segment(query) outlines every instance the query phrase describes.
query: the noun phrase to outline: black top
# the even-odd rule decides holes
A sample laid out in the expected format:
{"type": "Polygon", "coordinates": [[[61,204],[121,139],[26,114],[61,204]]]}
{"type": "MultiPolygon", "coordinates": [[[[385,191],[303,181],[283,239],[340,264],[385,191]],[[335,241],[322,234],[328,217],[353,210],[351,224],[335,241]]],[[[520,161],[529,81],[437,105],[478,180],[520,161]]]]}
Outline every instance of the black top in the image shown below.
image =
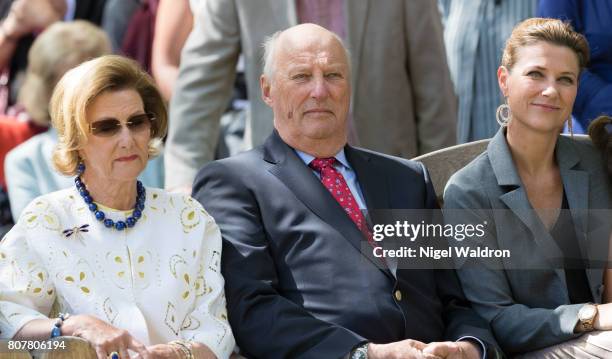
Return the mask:
{"type": "Polygon", "coordinates": [[[563,259],[568,292],[571,304],[586,303],[593,302],[593,297],[590,290],[588,281],[585,270],[585,262],[582,257],[566,195],[564,191],[563,196],[563,201],[561,211],[556,223],[550,231],[551,235],[555,240],[564,254],[564,259],[563,259]]]}

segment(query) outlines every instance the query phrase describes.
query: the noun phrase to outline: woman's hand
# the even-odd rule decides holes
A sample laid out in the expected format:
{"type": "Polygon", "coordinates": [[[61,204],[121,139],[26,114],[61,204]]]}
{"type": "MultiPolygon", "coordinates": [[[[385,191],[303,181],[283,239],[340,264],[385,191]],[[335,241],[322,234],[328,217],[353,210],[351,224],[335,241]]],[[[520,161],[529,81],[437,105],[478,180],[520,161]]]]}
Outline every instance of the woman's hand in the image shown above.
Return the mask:
{"type": "Polygon", "coordinates": [[[63,335],[70,335],[82,338],[88,341],[94,348],[99,359],[107,359],[112,352],[117,352],[121,358],[125,359],[129,358],[128,349],[134,351],[142,358],[150,359],[151,356],[147,348],[133,337],[125,330],[117,328],[95,317],[88,315],[75,315],[67,318],[61,328],[63,335]]]}

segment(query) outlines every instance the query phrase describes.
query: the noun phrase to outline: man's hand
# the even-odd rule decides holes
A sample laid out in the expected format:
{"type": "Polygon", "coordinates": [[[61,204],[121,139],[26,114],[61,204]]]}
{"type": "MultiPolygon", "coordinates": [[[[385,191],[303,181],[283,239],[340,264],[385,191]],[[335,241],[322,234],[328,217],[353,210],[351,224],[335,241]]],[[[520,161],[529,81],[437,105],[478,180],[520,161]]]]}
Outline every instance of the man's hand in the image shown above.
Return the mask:
{"type": "Polygon", "coordinates": [[[466,341],[462,340],[457,342],[432,342],[422,349],[424,355],[432,355],[436,357],[448,359],[479,359],[482,357],[478,345],[470,341],[466,341]]]}
{"type": "Polygon", "coordinates": [[[419,341],[409,339],[401,341],[387,344],[374,344],[372,343],[368,345],[368,359],[417,359],[430,358],[432,357],[423,356],[422,350],[428,345],[419,341]]]}

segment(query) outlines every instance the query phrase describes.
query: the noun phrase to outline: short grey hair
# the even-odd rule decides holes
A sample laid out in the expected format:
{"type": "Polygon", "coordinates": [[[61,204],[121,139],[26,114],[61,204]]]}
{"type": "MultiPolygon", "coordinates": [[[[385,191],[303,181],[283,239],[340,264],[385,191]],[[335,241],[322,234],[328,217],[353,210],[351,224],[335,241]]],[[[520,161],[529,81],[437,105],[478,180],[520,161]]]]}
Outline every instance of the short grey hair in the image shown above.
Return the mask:
{"type": "MultiPolygon", "coordinates": [[[[275,60],[277,40],[284,31],[284,30],[276,32],[270,36],[266,37],[265,41],[263,42],[262,46],[264,50],[262,62],[263,62],[263,75],[267,78],[272,80],[275,68],[275,60]]],[[[352,68],[350,51],[343,40],[335,33],[330,31],[332,35],[341,45],[345,53],[346,58],[349,72],[349,76],[350,76],[352,68]]]]}

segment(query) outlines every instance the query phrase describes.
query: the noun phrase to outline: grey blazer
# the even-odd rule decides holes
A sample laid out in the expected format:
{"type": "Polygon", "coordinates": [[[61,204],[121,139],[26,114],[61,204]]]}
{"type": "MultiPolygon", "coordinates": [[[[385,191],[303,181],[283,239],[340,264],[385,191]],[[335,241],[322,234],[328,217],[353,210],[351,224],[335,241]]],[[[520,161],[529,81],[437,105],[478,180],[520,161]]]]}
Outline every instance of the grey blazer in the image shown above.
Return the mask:
{"type": "MultiPolygon", "coordinates": [[[[570,304],[564,270],[558,265],[553,264],[552,258],[562,258],[562,252],[553,238],[533,213],[524,188],[512,159],[504,131],[500,130],[491,141],[486,151],[450,178],[444,193],[445,209],[463,209],[446,216],[446,221],[458,223],[464,221],[487,222],[487,236],[488,244],[511,250],[511,257],[499,259],[494,268],[462,269],[459,274],[466,296],[479,314],[489,321],[498,341],[505,353],[522,353],[557,344],[575,337],[574,328],[578,321],[577,314],[583,304],[570,304]],[[480,209],[505,210],[501,211],[477,211],[480,209]]],[[[607,235],[602,241],[603,233],[609,234],[609,223],[598,221],[580,209],[610,209],[612,202],[608,179],[604,171],[600,155],[590,143],[576,141],[564,136],[559,136],[555,152],[582,255],[587,258],[606,258],[608,247],[607,235]]],[[[603,271],[600,267],[586,270],[590,289],[596,301],[601,301],[603,271]]]]}
{"type": "MultiPolygon", "coordinates": [[[[435,0],[389,0],[382,2],[371,0],[346,0],[345,5],[347,44],[351,52],[352,70],[352,95],[351,112],[360,147],[406,158],[456,144],[456,101],[446,60],[440,15],[435,0]]],[[[194,7],[194,27],[182,51],[180,70],[170,107],[169,135],[166,145],[166,188],[191,184],[198,169],[213,158],[219,132],[219,121],[230,99],[239,55],[243,54],[249,102],[245,139],[248,147],[262,144],[273,130],[272,112],[261,99],[259,80],[262,70],[262,44],[266,37],[298,23],[295,0],[205,0],[194,7]]]]}

